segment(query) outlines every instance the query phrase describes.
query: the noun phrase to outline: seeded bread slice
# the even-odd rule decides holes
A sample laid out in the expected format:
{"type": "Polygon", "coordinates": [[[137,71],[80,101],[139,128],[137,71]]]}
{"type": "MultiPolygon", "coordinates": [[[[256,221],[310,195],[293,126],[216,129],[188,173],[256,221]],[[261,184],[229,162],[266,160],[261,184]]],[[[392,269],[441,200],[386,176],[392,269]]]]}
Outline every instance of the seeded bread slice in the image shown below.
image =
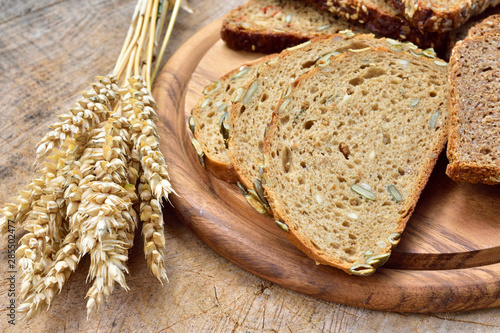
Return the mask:
{"type": "Polygon", "coordinates": [[[432,31],[437,32],[450,31],[456,29],[468,21],[470,18],[483,12],[488,8],[500,4],[500,0],[390,0],[388,1],[415,26],[424,31],[432,31]]]}
{"type": "Polygon", "coordinates": [[[458,182],[465,182],[491,184],[500,184],[500,178],[500,37],[500,27],[483,34],[473,34],[457,44],[453,51],[450,63],[449,79],[450,87],[450,106],[451,118],[449,140],[447,151],[449,163],[446,173],[454,180],[458,182]]]}
{"type": "Polygon", "coordinates": [[[424,54],[412,44],[404,44],[391,39],[377,39],[372,35],[356,35],[348,33],[324,37],[320,37],[310,42],[283,51],[273,63],[264,67],[255,79],[245,87],[245,97],[233,105],[229,121],[231,128],[229,139],[229,154],[235,170],[241,182],[248,188],[253,188],[255,180],[260,178],[261,170],[264,165],[263,144],[267,127],[272,118],[272,114],[282,97],[290,93],[291,87],[295,79],[317,66],[324,66],[330,62],[329,57],[341,52],[355,52],[372,47],[389,46],[395,52],[402,52],[409,49],[417,56],[428,57],[436,57],[427,50],[424,54]]]}
{"type": "Polygon", "coordinates": [[[355,21],[364,25],[373,32],[380,35],[403,41],[410,41],[422,48],[427,48],[431,47],[439,51],[444,47],[447,37],[447,33],[435,32],[423,32],[413,25],[394,7],[385,0],[305,0],[319,8],[341,16],[351,21],[355,21]]]}
{"type": "Polygon", "coordinates": [[[346,52],[332,59],[329,66],[312,70],[298,79],[289,97],[283,99],[273,118],[265,140],[264,151],[267,163],[264,173],[266,195],[278,224],[292,243],[318,263],[330,265],[356,275],[370,275],[388,259],[392,248],[396,245],[446,141],[448,126],[448,92],[446,63],[439,60],[413,56],[407,52],[394,53],[385,47],[357,52],[346,52]]]}
{"type": "Polygon", "coordinates": [[[192,110],[189,125],[199,146],[198,151],[200,160],[212,174],[221,179],[230,182],[236,182],[237,178],[232,165],[227,148],[227,132],[229,129],[227,125],[232,103],[241,98],[243,93],[243,86],[254,79],[260,66],[275,57],[274,55],[269,55],[235,69],[225,75],[218,80],[208,85],[203,92],[203,96],[192,110]]]}
{"type": "Polygon", "coordinates": [[[294,46],[319,36],[333,34],[348,29],[360,33],[369,33],[369,30],[358,24],[350,22],[331,13],[320,10],[300,0],[250,0],[245,4],[231,11],[224,20],[221,31],[221,37],[232,49],[270,53],[279,52],[286,48],[294,46]]]}

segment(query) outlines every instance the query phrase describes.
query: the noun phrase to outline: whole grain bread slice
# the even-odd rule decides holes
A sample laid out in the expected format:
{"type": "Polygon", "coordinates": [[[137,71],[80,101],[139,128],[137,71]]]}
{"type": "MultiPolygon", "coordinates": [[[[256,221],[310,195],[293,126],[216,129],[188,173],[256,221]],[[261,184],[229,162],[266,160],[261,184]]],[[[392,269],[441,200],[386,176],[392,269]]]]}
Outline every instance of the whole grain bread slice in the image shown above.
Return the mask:
{"type": "Polygon", "coordinates": [[[388,1],[415,26],[422,31],[430,31],[439,32],[450,31],[456,29],[467,22],[470,18],[483,12],[490,7],[500,4],[500,0],[390,0],[388,1]]]}
{"type": "Polygon", "coordinates": [[[200,160],[210,172],[220,179],[233,183],[237,181],[237,177],[230,159],[227,144],[228,119],[232,104],[242,98],[244,92],[243,87],[254,79],[257,74],[258,68],[275,57],[275,55],[269,55],[235,69],[226,74],[219,79],[209,84],[203,91],[203,95],[191,111],[191,116],[189,119],[189,126],[192,131],[196,141],[194,144],[199,145],[198,150],[200,160]]]}
{"type": "Polygon", "coordinates": [[[321,37],[284,51],[269,65],[263,66],[260,72],[254,80],[245,87],[245,97],[233,105],[229,121],[231,128],[229,139],[229,154],[236,173],[242,184],[249,188],[254,188],[256,180],[260,180],[262,169],[265,165],[263,150],[264,138],[273,113],[282,97],[290,93],[293,82],[301,75],[311,70],[316,66],[322,67],[330,62],[330,57],[342,52],[359,52],[365,49],[382,46],[388,46],[396,53],[410,50],[417,57],[436,57],[432,52],[418,50],[413,44],[403,43],[390,39],[378,39],[371,35],[355,35],[348,32],[327,37],[321,37]]]}
{"type": "Polygon", "coordinates": [[[265,140],[264,148],[267,164],[264,170],[265,192],[277,223],[292,243],[318,263],[330,265],[356,275],[370,275],[387,260],[392,249],[397,243],[446,141],[448,126],[448,92],[446,63],[439,60],[415,56],[407,52],[392,53],[388,48],[372,48],[359,52],[346,52],[332,59],[329,66],[315,68],[298,79],[290,95],[282,100],[274,115],[265,140]]]}
{"type": "Polygon", "coordinates": [[[488,26],[477,27],[476,32],[457,44],[453,51],[450,63],[449,77],[450,91],[450,113],[451,117],[449,139],[447,154],[449,162],[446,173],[455,181],[460,182],[482,183],[491,185],[500,183],[500,43],[500,28],[495,28],[486,32],[488,26]]]}
{"type": "Polygon", "coordinates": [[[221,30],[221,37],[229,47],[239,50],[252,51],[266,53],[272,53],[279,52],[286,48],[294,46],[319,36],[333,34],[348,29],[360,33],[370,33],[368,29],[359,24],[348,21],[329,12],[323,11],[300,0],[250,0],[245,4],[233,10],[225,17],[221,30]]]}
{"type": "Polygon", "coordinates": [[[403,41],[408,41],[412,42],[421,48],[427,48],[431,47],[440,52],[446,45],[447,34],[440,32],[432,32],[422,31],[413,25],[393,6],[389,4],[388,0],[305,0],[321,9],[326,10],[341,16],[349,20],[358,22],[364,25],[373,32],[380,35],[403,41]]]}

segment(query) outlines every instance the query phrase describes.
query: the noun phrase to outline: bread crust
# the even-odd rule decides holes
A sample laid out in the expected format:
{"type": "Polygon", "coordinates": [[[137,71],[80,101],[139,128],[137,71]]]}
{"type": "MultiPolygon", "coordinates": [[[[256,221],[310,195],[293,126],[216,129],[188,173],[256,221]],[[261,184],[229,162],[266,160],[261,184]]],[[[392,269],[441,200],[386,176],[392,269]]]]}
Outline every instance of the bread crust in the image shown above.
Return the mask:
{"type": "MultiPolygon", "coordinates": [[[[406,202],[405,210],[406,212],[403,218],[397,222],[397,226],[394,230],[394,232],[402,233],[417,204],[419,198],[428,181],[436,163],[447,142],[447,129],[441,131],[435,143],[431,150],[430,159],[429,157],[422,168],[423,172],[419,176],[415,190],[406,202]]],[[[351,270],[352,264],[333,258],[322,255],[311,242],[310,240],[303,236],[292,227],[290,226],[286,236],[292,244],[311,258],[318,264],[323,264],[332,266],[340,269],[349,274],[354,274],[351,270]]],[[[276,193],[264,184],[265,193],[274,215],[275,220],[285,223],[290,220],[285,211],[282,207],[276,193]]],[[[271,123],[264,142],[264,153],[269,154],[271,150],[270,140],[275,134],[279,124],[278,111],[283,100],[281,100],[274,112],[271,123]]],[[[322,69],[316,68],[299,77],[294,84],[294,87],[300,86],[301,84],[322,69]]],[[[381,249],[381,253],[390,253],[394,246],[389,245],[381,249]]],[[[337,55],[336,60],[348,57],[349,53],[337,55]]],[[[386,48],[381,47],[374,49],[378,51],[391,51],[386,48]]],[[[430,58],[423,61],[432,61],[430,58]]]]}
{"type": "MultiPolygon", "coordinates": [[[[287,9],[293,17],[305,7],[314,12],[321,18],[330,23],[331,27],[318,31],[306,31],[295,28],[272,29],[272,26],[261,27],[257,28],[253,22],[248,18],[244,19],[241,15],[248,9],[258,10],[257,6],[265,5],[266,1],[250,0],[247,3],[238,7],[227,14],[223,22],[221,30],[221,39],[225,41],[228,46],[233,49],[253,52],[270,53],[277,53],[287,48],[292,47],[317,37],[337,33],[330,29],[344,30],[348,28],[354,32],[365,33],[369,33],[368,29],[349,22],[331,13],[324,11],[318,11],[315,6],[311,6],[304,2],[296,1],[289,1],[287,9]],[[244,23],[248,23],[248,27],[244,27],[244,23]],[[294,5],[301,5],[296,9],[294,5]]],[[[270,0],[266,2],[272,5],[280,4],[276,1],[270,0]]],[[[310,23],[319,17],[311,17],[311,22],[303,22],[310,23]]],[[[285,13],[285,6],[283,3],[283,10],[285,13]]],[[[261,12],[266,8],[260,8],[261,12]]]]}
{"type": "MultiPolygon", "coordinates": [[[[234,168],[230,160],[228,150],[224,153],[219,153],[219,155],[210,153],[207,149],[212,143],[210,143],[210,139],[198,130],[199,121],[202,112],[207,112],[200,107],[207,96],[202,96],[190,113],[195,118],[196,126],[193,134],[195,139],[199,142],[204,153],[204,161],[206,169],[215,176],[220,179],[231,183],[235,183],[239,180],[234,168]]],[[[239,72],[240,68],[246,66],[257,66],[274,58],[276,55],[269,55],[245,64],[229,72],[220,78],[221,81],[231,80],[229,79],[239,72]]],[[[223,139],[222,135],[219,131],[217,134],[223,139]]]]}
{"type": "MultiPolygon", "coordinates": [[[[447,150],[447,155],[449,162],[446,172],[449,177],[457,182],[483,183],[490,185],[500,184],[500,163],[492,164],[485,164],[474,161],[470,161],[460,153],[461,131],[460,127],[461,119],[460,113],[461,109],[460,98],[463,98],[458,90],[457,83],[461,78],[457,76],[457,72],[461,67],[460,61],[461,57],[467,57],[465,46],[476,41],[480,41],[491,36],[500,36],[500,27],[484,34],[474,33],[456,44],[450,60],[449,80],[450,88],[450,116],[449,139],[447,150]]],[[[479,132],[482,128],[476,128],[479,132]]]]}
{"type": "Polygon", "coordinates": [[[444,8],[439,8],[435,7],[427,0],[388,0],[388,2],[410,21],[412,25],[422,31],[437,32],[451,31],[456,29],[468,21],[472,16],[477,15],[483,12],[488,8],[500,4],[500,0],[486,0],[464,1],[457,3],[450,7],[444,8]]]}
{"type": "Polygon", "coordinates": [[[397,10],[394,9],[395,13],[391,13],[365,3],[361,0],[351,0],[347,2],[336,0],[305,0],[308,2],[320,8],[342,16],[349,20],[359,22],[365,25],[371,30],[377,34],[399,40],[409,41],[424,49],[430,47],[434,48],[437,52],[441,52],[445,46],[448,34],[440,32],[423,32],[413,25],[401,15],[396,14],[397,10]]]}
{"type": "Polygon", "coordinates": [[[223,22],[221,30],[221,39],[226,42],[227,46],[233,49],[254,52],[266,53],[266,54],[279,52],[284,49],[300,44],[310,39],[316,37],[311,35],[303,35],[291,32],[283,33],[279,33],[267,31],[260,31],[245,29],[239,26],[234,25],[226,18],[223,22]]]}

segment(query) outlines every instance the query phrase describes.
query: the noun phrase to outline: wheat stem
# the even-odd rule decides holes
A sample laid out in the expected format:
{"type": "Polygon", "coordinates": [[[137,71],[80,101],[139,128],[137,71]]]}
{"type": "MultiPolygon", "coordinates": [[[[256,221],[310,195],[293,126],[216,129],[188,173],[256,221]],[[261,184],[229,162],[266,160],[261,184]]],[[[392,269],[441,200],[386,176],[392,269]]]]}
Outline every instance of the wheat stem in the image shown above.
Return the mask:
{"type": "Polygon", "coordinates": [[[151,76],[152,77],[151,82],[154,82],[158,73],[159,68],[161,63],[161,59],[162,59],[172,33],[173,29],[181,2],[181,0],[175,0],[175,3],[167,29],[160,51],[157,58],[155,66],[153,72],[151,76]]]}

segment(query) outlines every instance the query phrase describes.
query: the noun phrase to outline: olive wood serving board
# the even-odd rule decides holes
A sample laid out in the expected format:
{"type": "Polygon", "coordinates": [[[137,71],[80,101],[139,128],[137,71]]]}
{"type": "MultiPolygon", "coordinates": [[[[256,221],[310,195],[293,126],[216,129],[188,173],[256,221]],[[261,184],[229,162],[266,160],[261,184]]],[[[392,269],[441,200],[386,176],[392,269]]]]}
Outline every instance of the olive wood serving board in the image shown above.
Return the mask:
{"type": "Polygon", "coordinates": [[[403,312],[452,312],[500,306],[500,186],[494,186],[454,183],[445,174],[447,160],[443,152],[438,162],[401,239],[388,262],[373,275],[368,277],[351,276],[332,267],[318,265],[290,244],[271,218],[261,215],[248,205],[236,186],[215,178],[201,166],[190,142],[191,134],[186,123],[191,109],[199,98],[204,87],[230,70],[262,55],[229,50],[219,38],[221,20],[217,20],[198,32],[174,54],[157,79],[153,93],[159,105],[159,131],[173,186],[178,195],[170,198],[180,219],[204,242],[219,254],[241,267],[265,279],[301,293],[333,302],[365,308],[403,312]]]}

